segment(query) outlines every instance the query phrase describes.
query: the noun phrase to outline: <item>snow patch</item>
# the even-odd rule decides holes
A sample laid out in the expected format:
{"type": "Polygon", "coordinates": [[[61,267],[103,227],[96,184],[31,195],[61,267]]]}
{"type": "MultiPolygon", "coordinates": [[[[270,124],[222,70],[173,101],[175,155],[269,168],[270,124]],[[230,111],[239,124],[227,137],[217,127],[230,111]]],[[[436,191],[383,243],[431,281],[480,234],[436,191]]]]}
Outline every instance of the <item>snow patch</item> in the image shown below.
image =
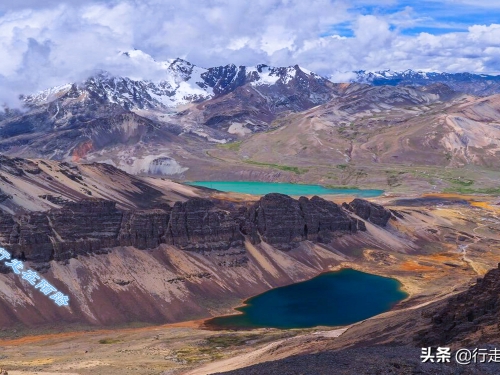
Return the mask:
{"type": "Polygon", "coordinates": [[[232,123],[228,129],[228,133],[233,134],[244,136],[244,135],[252,133],[252,131],[244,126],[246,125],[242,123],[232,123]]]}

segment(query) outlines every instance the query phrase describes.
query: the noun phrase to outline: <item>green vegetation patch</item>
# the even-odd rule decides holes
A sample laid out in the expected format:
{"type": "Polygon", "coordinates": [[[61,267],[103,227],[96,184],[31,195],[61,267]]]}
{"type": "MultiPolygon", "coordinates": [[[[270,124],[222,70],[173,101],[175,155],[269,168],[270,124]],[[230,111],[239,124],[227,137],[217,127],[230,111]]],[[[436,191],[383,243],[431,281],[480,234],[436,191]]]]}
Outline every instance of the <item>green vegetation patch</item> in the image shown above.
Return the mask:
{"type": "Polygon", "coordinates": [[[235,141],[237,142],[233,142],[222,144],[218,144],[217,147],[221,149],[224,149],[232,151],[239,151],[242,143],[242,141],[235,141]]]}
{"type": "Polygon", "coordinates": [[[449,181],[454,184],[462,186],[470,186],[474,184],[474,180],[457,177],[459,178],[450,178],[449,181]]]}
{"type": "Polygon", "coordinates": [[[189,364],[194,363],[217,360],[223,357],[222,353],[220,353],[214,348],[208,348],[189,346],[190,347],[185,347],[173,351],[173,354],[178,361],[189,364]]]}
{"type": "Polygon", "coordinates": [[[496,188],[480,188],[476,189],[467,187],[453,187],[451,188],[447,188],[442,191],[445,193],[451,193],[472,194],[477,194],[496,195],[500,195],[500,187],[496,188]]]}
{"type": "Polygon", "coordinates": [[[264,166],[286,171],[292,172],[298,174],[303,174],[309,171],[307,168],[298,168],[300,167],[281,165],[277,164],[265,163],[249,160],[244,160],[244,163],[261,166],[264,166]]]}
{"type": "Polygon", "coordinates": [[[404,171],[386,170],[385,172],[387,175],[387,184],[391,187],[397,187],[402,185],[402,176],[407,173],[404,171]]]}
{"type": "Polygon", "coordinates": [[[262,337],[261,335],[255,334],[242,335],[234,334],[224,334],[222,335],[207,337],[206,342],[208,346],[212,346],[225,348],[235,346],[241,346],[246,344],[250,341],[256,340],[262,337]]]}
{"type": "Polygon", "coordinates": [[[172,351],[172,357],[183,363],[192,364],[202,362],[218,360],[232,354],[235,350],[242,349],[246,346],[251,347],[255,345],[272,342],[280,339],[293,337],[301,333],[310,331],[300,330],[289,330],[285,331],[280,331],[261,333],[231,333],[219,334],[208,337],[194,345],[186,346],[172,351]]]}
{"type": "Polygon", "coordinates": [[[123,340],[109,338],[106,338],[99,340],[99,343],[102,344],[113,344],[121,342],[123,340]]]}

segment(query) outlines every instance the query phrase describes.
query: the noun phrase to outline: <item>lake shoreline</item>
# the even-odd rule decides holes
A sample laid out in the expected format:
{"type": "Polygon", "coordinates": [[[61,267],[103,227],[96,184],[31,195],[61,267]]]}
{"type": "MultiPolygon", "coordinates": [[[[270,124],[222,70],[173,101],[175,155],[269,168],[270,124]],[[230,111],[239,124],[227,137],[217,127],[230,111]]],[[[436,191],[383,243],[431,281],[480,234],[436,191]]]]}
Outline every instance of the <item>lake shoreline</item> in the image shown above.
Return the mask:
{"type": "MultiPolygon", "coordinates": [[[[403,283],[396,278],[378,275],[346,266],[337,269],[324,271],[310,279],[271,289],[263,293],[247,298],[239,305],[233,308],[234,313],[206,319],[201,328],[213,331],[232,330],[249,330],[266,328],[287,329],[308,329],[321,326],[326,327],[338,327],[352,324],[392,310],[402,302],[410,299],[410,294],[406,292],[403,283]],[[320,319],[318,324],[310,322],[300,325],[278,323],[277,325],[258,323],[250,319],[252,310],[257,310],[258,301],[274,293],[275,297],[269,301],[279,300],[279,293],[283,293],[287,290],[304,288],[310,284],[316,286],[307,293],[303,294],[304,301],[299,302],[305,306],[309,306],[308,299],[319,290],[323,290],[316,298],[325,298],[323,305],[326,309],[317,310],[313,309],[302,316],[295,317],[298,321],[310,319],[320,319]],[[343,298],[354,298],[349,305],[340,304],[328,310],[328,306],[335,297],[327,294],[339,290],[343,298]],[[378,296],[376,301],[372,301],[365,306],[355,306],[373,297],[373,291],[369,290],[366,286],[382,288],[384,294],[378,296]],[[346,321],[346,317],[358,314],[358,318],[346,321]],[[231,320],[236,321],[240,320],[248,323],[231,323],[231,320]],[[358,285],[364,278],[367,285],[358,285]],[[342,310],[351,308],[351,304],[353,309],[350,313],[342,310]],[[354,297],[358,293],[366,293],[366,296],[361,295],[354,297]],[[354,285],[361,289],[350,289],[354,285]],[[389,287],[389,283],[397,283],[389,287]],[[337,318],[338,322],[333,323],[337,318]]],[[[280,315],[293,320],[293,315],[290,310],[280,315]]],[[[269,309],[274,313],[279,310],[280,304],[273,309],[269,309]]],[[[268,314],[263,314],[264,321],[270,319],[268,314]]],[[[315,302],[314,296],[311,302],[315,302]]],[[[294,293],[294,298],[298,297],[294,293]]]]}

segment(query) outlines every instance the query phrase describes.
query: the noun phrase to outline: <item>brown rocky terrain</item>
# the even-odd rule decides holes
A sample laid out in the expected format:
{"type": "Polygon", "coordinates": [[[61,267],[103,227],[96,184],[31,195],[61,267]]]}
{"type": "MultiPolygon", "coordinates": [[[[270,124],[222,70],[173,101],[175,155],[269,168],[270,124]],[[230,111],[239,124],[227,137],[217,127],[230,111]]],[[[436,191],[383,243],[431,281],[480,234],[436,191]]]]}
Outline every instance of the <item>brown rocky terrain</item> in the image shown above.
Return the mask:
{"type": "Polygon", "coordinates": [[[0,210],[9,213],[39,211],[44,211],[54,208],[60,208],[68,202],[76,202],[91,198],[98,198],[116,202],[117,207],[132,209],[140,209],[160,207],[165,204],[188,199],[189,197],[208,196],[203,190],[171,182],[166,180],[135,177],[107,164],[76,164],[33,159],[10,158],[0,155],[0,210]]]}
{"type": "Polygon", "coordinates": [[[498,271],[487,271],[498,266],[500,231],[498,197],[481,195],[498,193],[498,128],[500,101],[498,96],[479,98],[454,92],[442,84],[424,87],[376,87],[358,84],[331,84],[298,69],[274,72],[279,83],[271,88],[255,84],[235,66],[211,73],[214,97],[196,100],[174,110],[160,111],[154,96],[103,99],[97,93],[101,85],[127,91],[142,84],[124,80],[95,82],[85,89],[73,85],[39,107],[1,119],[0,146],[7,154],[35,157],[30,159],[0,155],[0,245],[71,298],[69,307],[58,307],[8,268],[0,268],[0,364],[15,375],[39,372],[77,374],[136,374],[285,373],[364,373],[397,374],[432,373],[495,374],[494,366],[422,365],[419,346],[445,346],[498,345],[498,271]],[[206,318],[229,313],[246,298],[273,288],[298,282],[343,266],[398,279],[410,297],[389,312],[341,329],[320,327],[309,330],[218,332],[204,330],[203,321],[160,327],[151,325],[206,318]],[[188,179],[215,179],[302,182],[387,189],[387,194],[369,201],[345,196],[296,197],[274,194],[259,197],[221,193],[147,176],[156,174],[188,179]],[[445,188],[470,195],[436,194],[445,188]],[[286,75],[293,70],[295,78],[289,82],[286,75]]]}
{"type": "MultiPolygon", "coordinates": [[[[268,195],[258,200],[244,201],[189,199],[157,209],[132,209],[98,200],[65,203],[46,211],[11,215],[27,242],[39,241],[41,249],[52,246],[54,254],[62,255],[62,260],[37,261],[32,253],[25,252],[26,264],[30,268],[49,263],[42,276],[70,297],[70,307],[60,308],[31,290],[18,276],[10,273],[0,275],[2,334],[0,364],[16,375],[37,372],[64,372],[74,374],[145,374],[176,373],[209,374],[299,355],[274,364],[263,365],[268,369],[306,370],[302,364],[319,373],[339,363],[346,369],[369,374],[376,370],[402,374],[426,370],[420,363],[419,337],[435,323],[435,317],[443,315],[442,333],[455,321],[461,327],[459,339],[473,337],[482,331],[469,330],[468,307],[455,314],[455,306],[467,303],[468,297],[461,297],[447,309],[447,297],[465,289],[498,263],[497,241],[500,228],[494,199],[478,201],[477,197],[422,197],[415,199],[379,198],[376,204],[357,199],[343,206],[317,198],[294,199],[280,195],[268,195]],[[39,335],[47,332],[88,329],[90,325],[115,327],[126,322],[157,323],[207,317],[228,312],[245,298],[273,287],[300,281],[337,267],[348,267],[397,278],[411,297],[392,311],[338,331],[324,328],[284,331],[262,329],[250,332],[219,332],[199,330],[201,322],[191,325],[39,335]],[[52,240],[35,235],[28,223],[34,218],[50,218],[52,240]],[[75,229],[88,231],[80,238],[75,235],[75,229]],[[66,248],[80,249],[74,253],[56,251],[66,248]],[[64,322],[64,326],[55,327],[54,322],[64,322]],[[235,238],[234,227],[242,230],[235,238]]],[[[482,304],[471,305],[479,326],[497,316],[482,304]]],[[[9,231],[6,247],[20,255],[21,245],[9,231]]],[[[430,373],[458,370],[434,367],[430,373]]],[[[476,341],[463,341],[465,345],[484,340],[478,335],[476,341]]],[[[486,296],[479,301],[492,300],[486,296]]]]}
{"type": "MultiPolygon", "coordinates": [[[[498,146],[499,102],[498,95],[482,98],[454,94],[437,87],[427,87],[421,91],[405,87],[373,87],[357,86],[353,84],[346,89],[341,96],[321,105],[299,113],[291,114],[278,122],[274,130],[249,136],[237,143],[209,151],[214,161],[222,159],[229,165],[240,165],[243,171],[232,173],[233,179],[255,177],[266,181],[265,172],[274,171],[280,181],[306,182],[311,180],[336,186],[371,186],[404,192],[452,190],[478,192],[488,189],[495,189],[498,146]],[[251,175],[246,169],[260,167],[261,175],[252,170],[251,175]]],[[[216,179],[216,173],[209,173],[212,179],[216,179]]],[[[230,179],[225,171],[224,179],[230,179]]]]}
{"type": "MultiPolygon", "coordinates": [[[[50,323],[55,316],[68,322],[83,322],[103,324],[137,321],[178,321],[188,307],[193,317],[210,311],[210,299],[224,301],[254,293],[270,285],[279,285],[310,276],[349,257],[318,246],[322,244],[328,245],[337,237],[350,241],[347,237],[353,235],[353,241],[373,241],[368,234],[360,238],[354,235],[359,231],[367,231],[365,223],[334,203],[318,197],[294,199],[282,194],[269,194],[254,202],[238,204],[201,198],[192,198],[170,206],[165,202],[161,208],[142,210],[125,210],[117,208],[115,202],[99,199],[89,199],[61,204],[61,208],[15,215],[2,213],[0,217],[0,241],[13,257],[27,262],[31,268],[44,274],[56,285],[66,285],[78,302],[68,309],[61,309],[47,304],[40,295],[32,295],[8,267],[2,266],[5,284],[0,292],[4,297],[0,322],[7,324],[22,322],[26,324],[50,323]],[[257,285],[237,285],[241,277],[254,281],[257,285]],[[101,273],[106,264],[113,265],[104,278],[101,273]],[[303,253],[312,250],[318,253],[305,259],[303,253]],[[228,285],[234,285],[232,292],[220,293],[228,285]],[[296,267],[298,272],[290,275],[287,267],[296,267]],[[279,250],[298,250],[288,255],[279,250]],[[127,260],[133,261],[136,266],[126,265],[127,260]]],[[[389,219],[391,212],[369,202],[356,200],[356,206],[385,212],[383,226],[389,219]]]]}
{"type": "MultiPolygon", "coordinates": [[[[446,298],[463,290],[498,263],[499,222],[496,197],[440,195],[429,197],[412,194],[383,196],[371,202],[347,197],[290,197],[272,194],[261,198],[213,192],[160,179],[131,175],[105,163],[77,164],[48,160],[0,157],[0,242],[13,254],[70,297],[70,307],[59,307],[5,267],[0,275],[0,335],[10,339],[1,342],[0,365],[17,372],[40,371],[91,374],[185,372],[201,374],[229,371],[267,361],[284,359],[288,370],[303,371],[299,364],[309,362],[317,374],[339,362],[358,373],[428,371],[419,364],[419,345],[434,345],[444,339],[447,345],[468,345],[495,341],[495,292],[483,296],[479,288],[448,303],[446,298]],[[228,313],[244,299],[275,287],[301,281],[340,267],[349,267],[399,279],[410,296],[397,310],[349,327],[340,337],[325,328],[282,333],[270,329],[239,333],[203,331],[194,326],[158,328],[165,339],[155,339],[150,327],[141,331],[112,330],[89,335],[68,332],[66,336],[30,336],[41,333],[133,324],[147,325],[198,319],[228,313]],[[90,352],[75,356],[75,348],[85,348],[90,352]],[[350,361],[351,356],[366,357],[365,361],[350,361]],[[416,351],[402,360],[394,357],[416,351]],[[387,345],[403,346],[399,351],[387,345]]],[[[428,164],[446,142],[429,143],[411,133],[435,116],[448,116],[444,121],[461,122],[463,128],[452,130],[474,147],[457,147],[449,161],[445,156],[436,164],[457,167],[462,163],[487,165],[496,153],[494,146],[484,147],[486,138],[495,140],[496,99],[454,96],[443,88],[390,90],[347,84],[341,88],[347,99],[310,109],[308,113],[288,114],[278,120],[276,130],[247,137],[233,146],[204,149],[197,140],[185,138],[175,148],[190,167],[185,175],[234,176],[263,180],[365,183],[386,186],[395,191],[408,185],[422,193],[421,186],[494,186],[497,176],[493,170],[486,173],[457,168],[452,170],[417,166],[395,168],[392,156],[381,151],[369,162],[365,147],[355,142],[372,142],[378,131],[413,164],[412,152],[430,147],[424,161],[428,164]],[[331,119],[348,115],[364,126],[350,129],[331,119]],[[353,145],[348,163],[333,147],[353,145]],[[363,111],[387,116],[383,119],[364,118],[363,111]],[[481,133],[467,121],[483,126],[481,133]]],[[[124,150],[138,137],[142,143],[150,139],[147,122],[128,138],[112,133],[126,144],[105,144],[104,149],[124,150]]],[[[81,163],[92,148],[84,145],[76,155],[81,163]]],[[[434,372],[459,371],[445,367],[434,372]]],[[[485,285],[496,285],[488,275],[485,285]]],[[[451,130],[442,140],[454,138],[451,130]]]]}
{"type": "MultiPolygon", "coordinates": [[[[445,305],[439,308],[431,318],[432,324],[430,329],[419,332],[416,339],[421,346],[431,346],[460,345],[469,346],[500,341],[500,303],[499,299],[500,291],[500,263],[499,267],[488,272],[482,278],[478,278],[476,284],[466,291],[448,299],[445,305]]],[[[426,313],[426,317],[430,314],[426,313]]]]}

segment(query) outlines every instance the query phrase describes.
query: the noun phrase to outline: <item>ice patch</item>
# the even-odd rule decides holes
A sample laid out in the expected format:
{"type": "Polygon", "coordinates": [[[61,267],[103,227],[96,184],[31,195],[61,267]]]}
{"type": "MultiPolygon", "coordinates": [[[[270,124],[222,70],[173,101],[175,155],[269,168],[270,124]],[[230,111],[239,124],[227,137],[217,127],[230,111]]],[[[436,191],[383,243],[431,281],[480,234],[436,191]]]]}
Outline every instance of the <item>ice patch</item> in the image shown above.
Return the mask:
{"type": "Polygon", "coordinates": [[[173,175],[180,174],[188,170],[189,168],[181,166],[176,160],[165,154],[155,155],[150,155],[142,157],[128,157],[124,154],[118,156],[118,162],[108,162],[108,164],[112,164],[128,173],[138,175],[142,174],[151,175],[173,175]]]}

